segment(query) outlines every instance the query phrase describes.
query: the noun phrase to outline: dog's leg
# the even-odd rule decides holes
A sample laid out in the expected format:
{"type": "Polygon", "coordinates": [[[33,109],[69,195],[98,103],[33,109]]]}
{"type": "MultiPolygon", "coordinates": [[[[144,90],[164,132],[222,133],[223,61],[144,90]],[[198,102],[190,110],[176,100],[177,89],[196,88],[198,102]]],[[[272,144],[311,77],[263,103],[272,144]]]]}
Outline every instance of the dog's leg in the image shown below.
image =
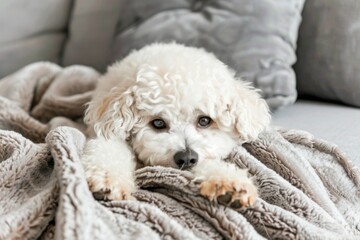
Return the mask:
{"type": "Polygon", "coordinates": [[[196,165],[192,171],[196,177],[195,181],[200,181],[200,193],[210,200],[235,208],[239,208],[251,206],[254,203],[257,196],[257,190],[251,179],[247,175],[247,170],[237,168],[234,164],[230,164],[220,160],[209,160],[207,161],[203,161],[196,165]]]}
{"type": "Polygon", "coordinates": [[[97,138],[88,141],[84,149],[82,160],[87,180],[89,187],[95,198],[98,198],[106,200],[112,200],[133,199],[131,195],[136,189],[134,177],[135,165],[136,165],[133,154],[126,142],[119,140],[109,140],[102,138],[97,138]]]}

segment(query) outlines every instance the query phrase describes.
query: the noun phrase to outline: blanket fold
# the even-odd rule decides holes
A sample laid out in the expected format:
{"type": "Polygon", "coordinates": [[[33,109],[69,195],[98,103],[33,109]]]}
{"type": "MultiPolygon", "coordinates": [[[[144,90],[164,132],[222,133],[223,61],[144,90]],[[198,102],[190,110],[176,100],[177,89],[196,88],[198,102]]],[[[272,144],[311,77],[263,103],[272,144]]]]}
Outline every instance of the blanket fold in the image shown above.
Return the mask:
{"type": "Polygon", "coordinates": [[[85,129],[82,118],[86,103],[90,99],[99,76],[93,69],[81,66],[62,67],[49,63],[34,63],[0,81],[0,239],[210,239],[360,239],[360,173],[358,168],[335,146],[302,131],[279,129],[269,129],[261,134],[258,140],[238,146],[228,161],[242,168],[247,168],[259,189],[259,197],[253,207],[237,210],[211,202],[200,195],[197,181],[190,172],[162,167],[146,167],[136,171],[136,182],[140,189],[134,194],[135,200],[103,202],[95,200],[88,188],[80,157],[86,140],[85,129]]]}

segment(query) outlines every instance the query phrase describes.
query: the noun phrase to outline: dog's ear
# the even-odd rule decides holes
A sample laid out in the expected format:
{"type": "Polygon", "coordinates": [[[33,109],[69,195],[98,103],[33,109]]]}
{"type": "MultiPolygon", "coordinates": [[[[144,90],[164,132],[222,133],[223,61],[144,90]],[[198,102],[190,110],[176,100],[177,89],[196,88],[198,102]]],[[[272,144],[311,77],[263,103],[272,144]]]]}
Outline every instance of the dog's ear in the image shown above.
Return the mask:
{"type": "Polygon", "coordinates": [[[128,138],[130,134],[130,132],[134,125],[138,120],[137,110],[135,106],[135,101],[132,93],[131,88],[125,89],[125,90],[117,87],[113,87],[110,92],[94,98],[89,104],[87,109],[85,113],[85,122],[88,126],[93,128],[97,136],[101,136],[107,138],[115,137],[119,137],[124,140],[128,138]]]}
{"type": "Polygon", "coordinates": [[[255,140],[262,131],[269,125],[270,121],[270,114],[268,106],[264,99],[262,99],[258,91],[253,88],[248,84],[240,80],[235,80],[232,89],[229,89],[229,94],[230,96],[224,104],[223,108],[226,107],[222,112],[224,113],[220,117],[220,121],[222,120],[228,127],[234,136],[238,137],[240,142],[246,142],[250,141],[255,140]]]}

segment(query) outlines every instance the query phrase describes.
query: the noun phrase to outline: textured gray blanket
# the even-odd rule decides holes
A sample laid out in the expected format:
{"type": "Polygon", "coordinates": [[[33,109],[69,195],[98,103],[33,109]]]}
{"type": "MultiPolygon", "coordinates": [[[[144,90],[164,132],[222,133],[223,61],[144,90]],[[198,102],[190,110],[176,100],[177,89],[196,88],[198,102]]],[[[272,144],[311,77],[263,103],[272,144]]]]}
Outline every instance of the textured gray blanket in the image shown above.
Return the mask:
{"type": "Polygon", "coordinates": [[[0,81],[0,147],[0,239],[187,239],[360,239],[360,172],[335,146],[317,139],[305,132],[273,129],[263,133],[259,140],[238,147],[230,161],[242,168],[248,168],[259,188],[259,197],[254,206],[236,211],[230,208],[210,202],[199,195],[198,186],[189,172],[159,167],[150,167],[136,170],[137,183],[141,188],[135,195],[137,201],[96,202],[88,189],[80,158],[85,141],[84,128],[81,119],[84,108],[83,104],[88,101],[99,75],[92,69],[76,66],[63,69],[55,65],[37,62],[0,81]]]}

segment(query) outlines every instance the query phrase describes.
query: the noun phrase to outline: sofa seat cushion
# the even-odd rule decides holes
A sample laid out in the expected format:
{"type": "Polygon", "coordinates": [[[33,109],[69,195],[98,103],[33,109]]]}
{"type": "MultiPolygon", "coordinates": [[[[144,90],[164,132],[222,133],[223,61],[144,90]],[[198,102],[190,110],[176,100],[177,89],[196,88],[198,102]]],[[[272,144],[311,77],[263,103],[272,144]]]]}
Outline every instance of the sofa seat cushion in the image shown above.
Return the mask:
{"type": "Polygon", "coordinates": [[[284,127],[290,129],[298,129],[307,131],[317,137],[336,144],[347,156],[359,166],[360,166],[360,109],[337,104],[320,102],[308,100],[298,100],[295,104],[274,113],[273,116],[273,125],[284,127]]]}

